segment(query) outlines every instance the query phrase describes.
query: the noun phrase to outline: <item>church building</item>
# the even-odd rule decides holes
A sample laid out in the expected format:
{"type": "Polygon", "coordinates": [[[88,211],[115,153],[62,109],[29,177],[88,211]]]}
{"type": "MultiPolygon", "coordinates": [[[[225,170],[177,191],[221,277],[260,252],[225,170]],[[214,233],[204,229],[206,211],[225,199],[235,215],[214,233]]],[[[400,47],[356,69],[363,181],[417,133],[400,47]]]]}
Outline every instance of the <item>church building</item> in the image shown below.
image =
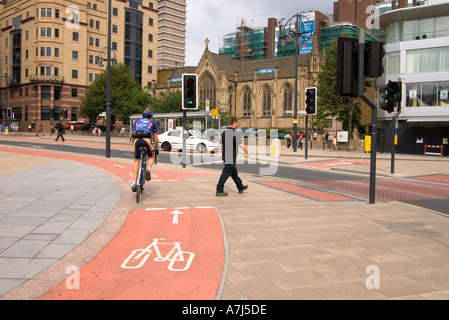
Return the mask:
{"type": "MultiPolygon", "coordinates": [[[[295,70],[295,56],[289,56],[246,61],[235,60],[209,51],[208,45],[209,41],[205,40],[206,46],[202,56],[197,66],[180,68],[161,71],[158,77],[158,83],[153,87],[155,96],[163,99],[168,90],[181,90],[182,73],[193,73],[198,75],[199,110],[206,110],[206,100],[209,100],[209,110],[216,108],[238,118],[242,128],[247,127],[262,129],[292,129],[294,118],[295,70]]],[[[298,130],[305,130],[305,88],[318,85],[318,75],[322,53],[319,53],[318,48],[314,48],[310,54],[301,54],[298,58],[298,130]]],[[[341,124],[329,118],[329,126],[326,130],[331,134],[341,129],[341,124]]],[[[309,116],[309,127],[311,121],[313,116],[309,116]]]]}

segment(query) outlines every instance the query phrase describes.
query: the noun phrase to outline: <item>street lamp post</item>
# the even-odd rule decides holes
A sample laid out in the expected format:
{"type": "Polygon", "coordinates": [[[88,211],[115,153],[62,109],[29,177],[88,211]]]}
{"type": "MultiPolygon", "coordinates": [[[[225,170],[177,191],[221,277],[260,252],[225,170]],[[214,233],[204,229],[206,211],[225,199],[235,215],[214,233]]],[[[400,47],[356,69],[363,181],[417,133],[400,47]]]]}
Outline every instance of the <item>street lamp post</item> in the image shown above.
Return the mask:
{"type": "Polygon", "coordinates": [[[108,0],[108,22],[107,43],[107,47],[102,49],[100,52],[99,61],[99,65],[103,66],[102,62],[105,61],[107,62],[107,73],[106,96],[106,158],[111,158],[111,62],[116,62],[117,61],[115,53],[111,48],[111,44],[112,22],[111,24],[112,9],[111,0],[108,0]],[[106,52],[108,58],[102,58],[106,52]],[[111,57],[113,52],[114,58],[111,57]]]}
{"type": "Polygon", "coordinates": [[[107,97],[106,108],[106,158],[111,158],[111,148],[110,143],[111,127],[110,129],[111,123],[111,96],[110,98],[111,90],[111,40],[112,26],[111,21],[112,9],[111,0],[108,0],[108,28],[107,51],[107,84],[106,93],[107,97]]]}
{"type": "Polygon", "coordinates": [[[295,45],[295,89],[294,110],[293,133],[293,151],[297,153],[298,131],[298,69],[299,45],[306,45],[304,37],[310,31],[302,31],[301,29],[304,19],[310,20],[302,14],[297,13],[288,20],[285,24],[285,29],[288,31],[281,36],[281,40],[280,45],[284,47],[288,42],[294,41],[295,45]]]}

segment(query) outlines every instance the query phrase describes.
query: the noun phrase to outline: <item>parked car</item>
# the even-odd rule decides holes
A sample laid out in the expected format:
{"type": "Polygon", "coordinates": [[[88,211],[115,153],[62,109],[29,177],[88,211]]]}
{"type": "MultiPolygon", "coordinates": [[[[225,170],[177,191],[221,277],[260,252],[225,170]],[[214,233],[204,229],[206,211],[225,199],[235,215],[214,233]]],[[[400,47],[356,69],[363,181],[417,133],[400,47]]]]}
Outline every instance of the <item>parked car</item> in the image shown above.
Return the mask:
{"type": "Polygon", "coordinates": [[[247,138],[251,135],[255,135],[257,138],[258,134],[258,129],[256,128],[245,128],[247,129],[243,129],[243,135],[246,139],[247,138]]]}
{"type": "Polygon", "coordinates": [[[65,128],[66,130],[70,130],[72,124],[74,130],[78,130],[82,129],[84,125],[84,121],[70,121],[69,123],[68,121],[66,125],[65,123],[65,128]]]}
{"type": "MultiPolygon", "coordinates": [[[[205,153],[210,152],[218,152],[219,148],[218,142],[213,142],[206,139],[201,138],[201,134],[199,131],[187,130],[189,135],[186,140],[186,150],[195,150],[199,152],[205,153]]],[[[182,129],[174,129],[176,130],[169,131],[159,135],[158,136],[160,148],[165,151],[170,151],[173,149],[178,150],[182,150],[183,144],[182,133],[182,129]]]]}

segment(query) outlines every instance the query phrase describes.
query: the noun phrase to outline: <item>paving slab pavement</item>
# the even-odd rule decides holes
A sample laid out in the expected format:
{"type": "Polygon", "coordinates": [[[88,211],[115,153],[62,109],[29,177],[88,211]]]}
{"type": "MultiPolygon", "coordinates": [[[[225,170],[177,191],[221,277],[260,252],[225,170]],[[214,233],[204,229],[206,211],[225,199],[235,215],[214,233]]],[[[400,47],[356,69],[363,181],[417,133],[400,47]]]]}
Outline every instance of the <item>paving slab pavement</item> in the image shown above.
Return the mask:
{"type": "MultiPolygon", "coordinates": [[[[449,299],[449,218],[420,209],[389,202],[370,204],[362,200],[322,201],[268,187],[263,184],[268,178],[242,175],[250,189],[241,195],[227,183],[229,197],[215,197],[215,187],[218,176],[210,175],[198,176],[179,181],[165,181],[152,184],[143,202],[137,205],[129,189],[129,182],[101,169],[70,161],[1,153],[2,162],[8,159],[12,172],[0,171],[0,188],[6,181],[12,187],[0,190],[0,205],[6,209],[0,213],[1,242],[0,255],[0,278],[2,299],[35,299],[67,277],[67,265],[81,265],[91,259],[118,231],[131,208],[152,208],[214,206],[218,211],[224,223],[229,251],[229,260],[225,267],[221,299],[278,300],[301,299],[449,299]],[[85,216],[96,204],[78,189],[76,176],[67,185],[58,178],[62,175],[67,177],[67,172],[79,172],[85,176],[94,176],[87,185],[103,195],[105,190],[114,195],[96,209],[94,218],[85,216]],[[44,187],[43,176],[54,173],[55,185],[44,187]],[[26,178],[40,177],[25,185],[21,182],[25,173],[26,178]],[[21,172],[11,163],[29,164],[21,172]],[[59,236],[68,231],[73,232],[64,238],[59,236]],[[95,219],[93,225],[82,219],[95,219]],[[20,191],[28,196],[21,200],[20,191]]],[[[397,155],[396,176],[406,177],[435,174],[448,174],[449,158],[397,155]]],[[[284,147],[278,160],[291,165],[314,163],[329,159],[369,159],[369,153],[342,151],[337,153],[313,148],[306,160],[300,149],[297,156],[284,147]]],[[[317,170],[342,170],[369,173],[369,164],[347,161],[347,165],[317,170]]],[[[377,174],[389,175],[389,155],[378,154],[377,174]]],[[[158,163],[159,168],[178,170],[179,166],[158,163]]],[[[112,141],[126,148],[126,141],[112,141]]],[[[200,170],[188,166],[185,170],[200,170]]],[[[92,143],[83,139],[79,143],[92,143]]]]}

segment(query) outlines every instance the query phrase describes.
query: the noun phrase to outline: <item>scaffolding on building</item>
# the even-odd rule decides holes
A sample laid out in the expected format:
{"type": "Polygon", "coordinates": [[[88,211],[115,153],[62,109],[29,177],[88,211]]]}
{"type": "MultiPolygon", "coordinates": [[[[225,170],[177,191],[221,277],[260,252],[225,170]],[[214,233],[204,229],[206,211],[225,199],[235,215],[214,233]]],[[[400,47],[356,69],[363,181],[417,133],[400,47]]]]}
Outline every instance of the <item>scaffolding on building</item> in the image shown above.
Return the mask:
{"type": "Polygon", "coordinates": [[[254,28],[246,24],[245,19],[242,19],[240,25],[236,27],[236,32],[225,35],[223,39],[224,41],[223,47],[219,48],[219,54],[230,58],[243,61],[254,60],[266,58],[267,45],[265,28],[254,28]]]}

